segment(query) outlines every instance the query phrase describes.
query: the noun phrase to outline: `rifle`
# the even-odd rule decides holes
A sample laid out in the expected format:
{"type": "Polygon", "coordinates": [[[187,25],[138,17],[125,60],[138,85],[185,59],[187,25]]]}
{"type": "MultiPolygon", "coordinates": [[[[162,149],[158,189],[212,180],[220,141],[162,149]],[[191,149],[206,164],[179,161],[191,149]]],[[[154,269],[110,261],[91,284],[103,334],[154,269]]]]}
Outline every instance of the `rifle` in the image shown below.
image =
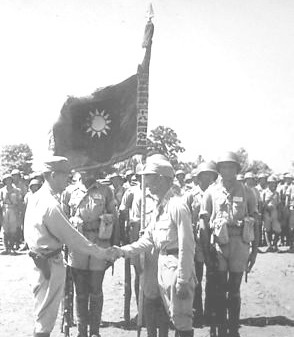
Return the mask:
{"type": "MultiPolygon", "coordinates": [[[[61,331],[64,335],[66,337],[70,337],[70,329],[73,325],[74,327],[73,318],[73,297],[74,293],[73,282],[70,265],[66,265],[66,276],[64,292],[63,305],[63,313],[61,325],[61,331]]],[[[65,261],[68,262],[68,247],[64,246],[64,253],[65,261]]]]}

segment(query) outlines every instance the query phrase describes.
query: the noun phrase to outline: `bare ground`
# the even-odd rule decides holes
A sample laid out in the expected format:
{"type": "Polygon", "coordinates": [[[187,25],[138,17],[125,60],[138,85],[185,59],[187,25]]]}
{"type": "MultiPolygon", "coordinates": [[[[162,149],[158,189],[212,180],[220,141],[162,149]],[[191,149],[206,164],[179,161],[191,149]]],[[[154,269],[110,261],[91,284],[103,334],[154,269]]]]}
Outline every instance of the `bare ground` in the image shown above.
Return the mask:
{"type": "MultiPolygon", "coordinates": [[[[294,337],[294,255],[287,253],[281,254],[275,253],[259,254],[254,270],[248,277],[248,282],[242,284],[242,299],[241,320],[242,326],[240,331],[241,337],[254,337],[258,336],[265,337],[294,337]]],[[[29,258],[23,253],[16,256],[0,256],[1,275],[0,280],[0,337],[28,337],[32,336],[33,321],[32,316],[32,299],[27,280],[27,262],[29,258]]],[[[117,336],[115,337],[136,336],[136,330],[123,330],[123,285],[124,273],[123,260],[118,260],[115,265],[114,276],[111,275],[111,270],[107,271],[104,283],[104,307],[102,319],[106,325],[100,329],[102,337],[117,336]]],[[[195,329],[195,335],[200,337],[209,336],[209,329],[205,327],[201,329],[195,329]]],[[[57,337],[62,336],[60,329],[60,316],[51,337],[57,337]]],[[[133,295],[131,309],[132,318],[136,313],[136,305],[133,295]]],[[[71,328],[71,336],[76,336],[76,328],[71,328]]],[[[143,327],[141,336],[146,337],[146,331],[143,327]]],[[[174,332],[170,331],[170,336],[174,336],[174,332]]]]}

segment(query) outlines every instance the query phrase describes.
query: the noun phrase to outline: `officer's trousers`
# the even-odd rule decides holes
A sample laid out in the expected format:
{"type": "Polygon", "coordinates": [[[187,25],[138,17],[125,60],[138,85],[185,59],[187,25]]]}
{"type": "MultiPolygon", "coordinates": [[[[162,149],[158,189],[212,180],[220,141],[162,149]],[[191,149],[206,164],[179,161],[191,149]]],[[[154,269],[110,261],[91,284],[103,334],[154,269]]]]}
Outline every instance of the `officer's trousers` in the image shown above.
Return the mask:
{"type": "Polygon", "coordinates": [[[32,259],[30,259],[30,263],[32,266],[32,270],[30,283],[33,291],[34,301],[34,327],[35,333],[49,333],[53,330],[56,320],[60,303],[64,293],[65,277],[66,273],[62,255],[60,254],[56,257],[49,259],[50,271],[50,278],[46,280],[41,270],[36,267],[32,259]]]}
{"type": "Polygon", "coordinates": [[[193,322],[193,308],[194,290],[196,282],[195,269],[193,264],[191,267],[191,279],[189,280],[188,287],[189,295],[184,299],[180,299],[176,294],[177,269],[178,265],[178,260],[177,256],[173,255],[164,255],[160,254],[158,260],[158,279],[159,287],[162,299],[166,309],[176,329],[180,331],[189,331],[193,330],[192,324],[193,322]]]}

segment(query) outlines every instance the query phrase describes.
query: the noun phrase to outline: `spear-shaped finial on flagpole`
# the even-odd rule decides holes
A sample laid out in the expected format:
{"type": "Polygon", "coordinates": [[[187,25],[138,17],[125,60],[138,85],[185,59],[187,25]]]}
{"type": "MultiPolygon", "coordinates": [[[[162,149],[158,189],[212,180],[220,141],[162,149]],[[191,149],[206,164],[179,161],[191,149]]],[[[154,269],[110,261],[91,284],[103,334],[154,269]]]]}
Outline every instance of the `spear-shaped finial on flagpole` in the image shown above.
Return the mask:
{"type": "Polygon", "coordinates": [[[151,46],[154,29],[154,24],[153,26],[152,20],[154,16],[154,12],[153,8],[152,3],[150,3],[146,12],[147,23],[145,28],[144,37],[142,45],[143,48],[147,48],[147,47],[151,46]]]}

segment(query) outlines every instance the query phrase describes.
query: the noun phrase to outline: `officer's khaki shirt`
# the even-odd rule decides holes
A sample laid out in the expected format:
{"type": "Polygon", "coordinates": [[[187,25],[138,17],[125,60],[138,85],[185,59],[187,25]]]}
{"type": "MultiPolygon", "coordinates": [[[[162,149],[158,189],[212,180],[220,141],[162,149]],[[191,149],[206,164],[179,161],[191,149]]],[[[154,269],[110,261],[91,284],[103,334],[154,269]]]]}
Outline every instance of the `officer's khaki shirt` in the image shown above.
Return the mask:
{"type": "Polygon", "coordinates": [[[64,243],[72,250],[85,254],[101,258],[105,258],[106,256],[105,251],[93,244],[84,237],[76,230],[74,229],[64,213],[58,200],[46,181],[41,188],[28,199],[28,204],[26,209],[24,227],[24,237],[30,249],[31,249],[40,254],[46,254],[61,248],[64,243]]]}
{"type": "Polygon", "coordinates": [[[156,208],[153,213],[152,219],[143,236],[137,241],[129,245],[121,247],[126,256],[131,256],[150,249],[154,246],[163,255],[169,251],[174,249],[178,249],[178,267],[177,271],[178,275],[177,280],[183,283],[189,282],[194,272],[194,256],[195,246],[192,227],[191,215],[187,205],[184,202],[181,197],[172,195],[170,190],[156,208]]]}

